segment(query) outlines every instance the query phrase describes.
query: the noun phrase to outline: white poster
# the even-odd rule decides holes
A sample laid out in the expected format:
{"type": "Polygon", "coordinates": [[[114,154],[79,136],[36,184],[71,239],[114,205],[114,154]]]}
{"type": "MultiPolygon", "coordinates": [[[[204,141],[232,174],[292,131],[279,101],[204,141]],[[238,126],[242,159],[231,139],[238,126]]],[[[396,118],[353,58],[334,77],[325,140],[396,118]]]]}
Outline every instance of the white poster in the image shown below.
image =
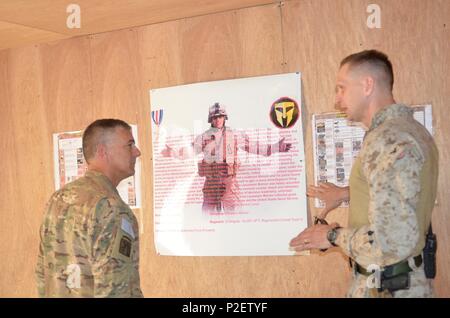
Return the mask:
{"type": "MultiPolygon", "coordinates": [[[[364,129],[356,123],[349,122],[344,113],[333,112],[322,114],[314,114],[312,118],[314,161],[315,186],[320,182],[329,182],[342,187],[348,185],[351,170],[354,159],[356,158],[360,151],[365,133],[364,129]]],[[[419,122],[426,127],[430,134],[433,134],[432,121],[432,109],[431,105],[413,105],[414,114],[414,118],[419,122]]],[[[315,206],[318,208],[324,208],[323,204],[319,199],[315,199],[315,206]]],[[[345,207],[349,205],[344,202],[341,206],[345,207]]]]}
{"type": "MultiPolygon", "coordinates": [[[[55,189],[58,190],[66,184],[75,180],[84,175],[87,169],[83,154],[82,145],[82,131],[72,131],[74,132],[53,133],[54,160],[54,175],[55,189]]],[[[132,208],[140,208],[141,204],[140,179],[140,158],[137,158],[135,169],[135,175],[121,181],[117,187],[117,189],[123,201],[128,204],[132,208]]],[[[136,143],[138,146],[137,135],[137,125],[131,125],[132,129],[132,133],[136,143]]]]}
{"type": "Polygon", "coordinates": [[[307,226],[304,150],[302,130],[301,95],[301,73],[286,74],[200,83],[150,90],[152,116],[154,208],[154,237],[157,252],[162,255],[231,256],[245,255],[294,255],[289,249],[289,241],[307,226]]]}

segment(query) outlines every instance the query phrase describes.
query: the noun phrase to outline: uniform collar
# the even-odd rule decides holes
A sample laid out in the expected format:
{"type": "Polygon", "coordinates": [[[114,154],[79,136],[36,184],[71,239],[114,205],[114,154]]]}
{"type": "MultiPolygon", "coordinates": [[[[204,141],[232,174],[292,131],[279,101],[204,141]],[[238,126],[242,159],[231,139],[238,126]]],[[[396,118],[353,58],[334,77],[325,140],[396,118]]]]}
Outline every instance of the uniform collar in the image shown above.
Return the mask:
{"type": "Polygon", "coordinates": [[[221,129],[215,127],[211,127],[210,130],[211,132],[216,133],[222,131],[224,131],[226,127],[227,126],[223,126],[223,128],[221,129]]]}
{"type": "Polygon", "coordinates": [[[412,116],[413,112],[413,110],[409,107],[403,104],[392,104],[390,105],[385,107],[379,111],[375,114],[372,120],[371,125],[368,131],[371,131],[379,126],[384,122],[388,120],[401,117],[405,117],[412,116]]]}
{"type": "Polygon", "coordinates": [[[109,178],[105,176],[105,175],[98,171],[92,170],[87,170],[84,176],[92,179],[97,183],[111,191],[117,194],[119,193],[112,183],[109,178]]]}

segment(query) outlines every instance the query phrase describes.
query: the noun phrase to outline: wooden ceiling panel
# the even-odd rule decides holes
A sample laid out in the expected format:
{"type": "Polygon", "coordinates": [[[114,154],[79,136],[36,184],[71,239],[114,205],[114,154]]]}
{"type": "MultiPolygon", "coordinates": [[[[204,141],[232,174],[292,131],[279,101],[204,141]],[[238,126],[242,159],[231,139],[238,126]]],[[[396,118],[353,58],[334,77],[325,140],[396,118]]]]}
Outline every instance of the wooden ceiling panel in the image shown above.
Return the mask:
{"type": "Polygon", "coordinates": [[[54,41],[55,40],[59,40],[70,37],[69,35],[60,34],[43,30],[28,27],[21,25],[14,24],[0,21],[0,50],[9,48],[13,48],[31,44],[54,41]]]}
{"type": "MultiPolygon", "coordinates": [[[[60,37],[93,34],[173,20],[190,17],[278,2],[273,0],[147,0],[0,0],[0,22],[18,26],[10,33],[0,33],[1,48],[5,48],[41,42],[46,36],[51,38],[51,34],[60,34],[60,37]],[[68,4],[77,4],[80,8],[81,28],[67,28],[67,20],[71,12],[67,13],[68,4]],[[31,29],[36,29],[32,33],[31,29]]],[[[3,28],[8,29],[7,24],[3,28]]]]}

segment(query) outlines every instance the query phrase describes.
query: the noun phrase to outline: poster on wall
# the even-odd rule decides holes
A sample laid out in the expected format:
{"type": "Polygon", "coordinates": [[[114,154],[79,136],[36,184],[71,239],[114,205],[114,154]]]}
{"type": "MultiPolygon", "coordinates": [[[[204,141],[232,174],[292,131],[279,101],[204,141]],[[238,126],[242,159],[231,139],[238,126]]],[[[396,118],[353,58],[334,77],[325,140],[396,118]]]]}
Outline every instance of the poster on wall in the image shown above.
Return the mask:
{"type": "Polygon", "coordinates": [[[161,255],[198,256],[291,255],[295,253],[289,249],[289,241],[307,226],[304,150],[301,105],[301,73],[276,75],[199,83],[151,90],[150,94],[153,154],[153,179],[154,237],[157,253],[161,255]]]}
{"type": "MultiPolygon", "coordinates": [[[[341,187],[348,185],[351,170],[353,162],[359,153],[362,145],[365,132],[364,128],[357,123],[348,122],[345,113],[333,112],[321,114],[313,114],[312,119],[312,129],[314,156],[314,171],[315,185],[321,182],[329,182],[341,187]]],[[[419,122],[426,127],[430,134],[433,134],[432,119],[432,107],[429,103],[425,105],[412,105],[414,112],[414,118],[419,122]]],[[[324,205],[319,199],[315,199],[315,207],[323,209],[324,205]]],[[[349,203],[343,202],[340,207],[347,207],[349,203]]]]}
{"type": "MultiPolygon", "coordinates": [[[[84,175],[87,169],[83,154],[82,143],[82,137],[83,131],[73,131],[71,132],[63,132],[53,134],[54,159],[54,175],[55,189],[58,190],[66,184],[75,180],[84,175]]],[[[132,208],[140,208],[141,204],[140,175],[140,158],[137,158],[135,171],[135,175],[121,181],[117,187],[117,189],[123,201],[128,204],[132,208]]],[[[137,135],[137,125],[131,125],[132,129],[132,133],[138,146],[137,135]]]]}

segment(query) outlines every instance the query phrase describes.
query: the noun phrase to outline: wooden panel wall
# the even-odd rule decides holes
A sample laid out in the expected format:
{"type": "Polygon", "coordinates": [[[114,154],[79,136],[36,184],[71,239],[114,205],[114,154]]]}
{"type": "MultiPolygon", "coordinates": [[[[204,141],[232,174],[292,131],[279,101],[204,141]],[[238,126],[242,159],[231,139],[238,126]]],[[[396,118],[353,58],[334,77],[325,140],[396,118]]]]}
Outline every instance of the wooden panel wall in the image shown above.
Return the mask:
{"type": "MultiPolygon", "coordinates": [[[[203,81],[301,71],[303,75],[303,104],[307,161],[312,162],[310,114],[332,110],[335,78],[339,61],[348,54],[367,48],[376,48],[384,51],[390,56],[395,68],[395,94],[398,100],[408,103],[429,102],[433,104],[435,135],[440,151],[440,173],[438,197],[433,219],[439,240],[438,271],[435,287],[438,296],[450,296],[450,229],[449,208],[450,170],[446,164],[450,157],[450,131],[446,116],[450,90],[447,83],[450,69],[450,2],[443,0],[426,1],[414,0],[335,0],[295,0],[220,13],[23,48],[0,51],[0,148],[3,158],[0,171],[1,188],[0,193],[0,297],[36,297],[34,271],[38,246],[38,231],[45,203],[53,191],[52,132],[81,129],[99,117],[118,117],[138,125],[142,159],[143,208],[138,212],[143,232],[141,248],[141,272],[143,292],[149,297],[344,297],[350,276],[346,258],[336,250],[299,257],[162,257],[155,254],[152,229],[152,164],[149,101],[148,91],[153,88],[203,81]],[[382,29],[367,29],[367,5],[374,2],[381,6],[382,29]]],[[[330,219],[345,223],[347,210],[340,209],[330,215],[330,219]]],[[[312,163],[307,167],[308,179],[312,180],[312,163]]]]}

